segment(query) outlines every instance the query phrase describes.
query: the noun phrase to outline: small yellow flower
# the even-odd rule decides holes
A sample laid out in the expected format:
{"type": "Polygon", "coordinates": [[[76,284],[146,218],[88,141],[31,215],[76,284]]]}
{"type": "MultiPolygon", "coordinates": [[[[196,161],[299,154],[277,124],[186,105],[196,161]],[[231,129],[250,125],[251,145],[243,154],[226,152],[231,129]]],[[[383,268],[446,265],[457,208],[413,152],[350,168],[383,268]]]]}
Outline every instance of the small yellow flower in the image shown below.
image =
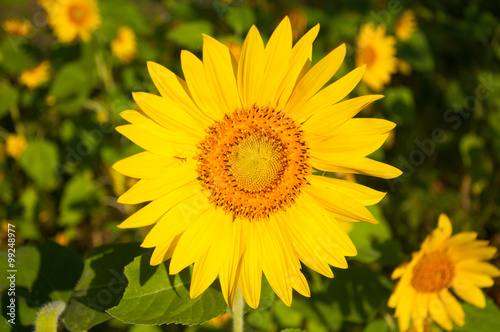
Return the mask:
{"type": "Polygon", "coordinates": [[[413,34],[417,28],[417,24],[415,15],[412,10],[405,10],[397,20],[395,27],[395,33],[398,39],[404,42],[410,39],[413,34]]]}
{"type": "Polygon", "coordinates": [[[134,59],[136,55],[137,50],[136,41],[136,37],[134,31],[128,27],[122,25],[118,31],[117,38],[112,41],[111,46],[112,53],[123,63],[127,63],[134,59]]]}
{"type": "Polygon", "coordinates": [[[18,159],[22,154],[25,150],[27,146],[27,143],[24,137],[19,135],[14,134],[10,134],[7,138],[6,143],[6,151],[9,156],[15,159],[18,159]]]}
{"type": "Polygon", "coordinates": [[[101,20],[96,0],[59,0],[57,1],[49,1],[44,7],[48,14],[48,20],[53,29],[56,36],[60,42],[69,43],[78,38],[85,42],[89,41],[91,37],[91,33],[100,26],[101,20]]]}
{"type": "Polygon", "coordinates": [[[238,62],[240,57],[241,51],[241,46],[239,43],[231,41],[232,42],[225,42],[224,45],[229,49],[231,53],[238,62]]]}
{"type": "Polygon", "coordinates": [[[46,81],[47,81],[49,77],[50,65],[48,61],[43,61],[43,62],[33,68],[32,68],[21,73],[21,75],[19,79],[20,83],[26,86],[31,89],[36,88],[46,81]]]}
{"type": "Polygon", "coordinates": [[[55,236],[55,242],[62,246],[68,246],[69,242],[69,238],[68,237],[65,233],[66,232],[58,232],[55,236]]]}
{"type": "Polygon", "coordinates": [[[391,79],[391,74],[396,73],[396,64],[397,60],[395,56],[396,51],[395,47],[396,39],[392,36],[386,36],[386,28],[383,24],[376,27],[371,23],[361,26],[357,41],[358,52],[356,58],[356,66],[360,66],[366,63],[366,70],[362,80],[374,90],[378,91],[383,89],[384,85],[389,83],[391,79]]]}
{"type": "Polygon", "coordinates": [[[298,40],[299,37],[303,35],[307,28],[307,15],[305,12],[298,8],[293,8],[295,9],[290,9],[287,13],[288,16],[292,25],[293,37],[294,42],[298,40]]]}
{"type": "Polygon", "coordinates": [[[488,241],[476,240],[477,232],[463,232],[452,236],[452,225],[447,215],[441,214],[438,223],[438,228],[428,235],[422,244],[420,251],[413,254],[411,261],[395,269],[392,275],[393,279],[401,278],[388,302],[389,307],[396,308],[395,315],[399,321],[400,332],[410,330],[410,320],[415,331],[423,331],[425,326],[432,320],[448,331],[452,330],[452,321],[462,327],[465,323],[464,312],[459,302],[448,290],[453,287],[454,293],[464,300],[480,308],[484,308],[486,304],[484,295],[480,288],[493,286],[494,282],[492,278],[500,276],[500,270],[494,266],[483,261],[493,258],[497,251],[496,247],[488,246],[488,241]]]}
{"type": "Polygon", "coordinates": [[[3,29],[8,33],[14,35],[25,37],[30,34],[31,30],[32,32],[32,27],[31,23],[27,20],[13,19],[8,19],[10,20],[5,20],[2,24],[3,29]]]}
{"type": "Polygon", "coordinates": [[[398,59],[397,63],[397,67],[399,72],[405,75],[410,75],[412,71],[412,67],[411,66],[407,61],[400,59],[398,59]]]}
{"type": "Polygon", "coordinates": [[[222,327],[232,318],[230,316],[227,312],[214,318],[208,321],[207,323],[217,328],[221,328],[222,327]]]}

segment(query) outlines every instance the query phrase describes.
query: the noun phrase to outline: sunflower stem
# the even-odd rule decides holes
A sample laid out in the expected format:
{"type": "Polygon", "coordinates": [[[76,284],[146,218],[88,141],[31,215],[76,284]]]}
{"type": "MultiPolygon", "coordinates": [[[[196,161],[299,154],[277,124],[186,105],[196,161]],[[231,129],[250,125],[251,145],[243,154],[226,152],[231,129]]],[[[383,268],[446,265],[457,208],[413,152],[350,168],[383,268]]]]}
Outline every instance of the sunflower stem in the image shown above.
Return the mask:
{"type": "Polygon", "coordinates": [[[244,323],[243,317],[244,313],[244,299],[241,291],[238,287],[236,294],[235,295],[233,306],[233,332],[243,332],[244,328],[243,329],[244,323]]]}

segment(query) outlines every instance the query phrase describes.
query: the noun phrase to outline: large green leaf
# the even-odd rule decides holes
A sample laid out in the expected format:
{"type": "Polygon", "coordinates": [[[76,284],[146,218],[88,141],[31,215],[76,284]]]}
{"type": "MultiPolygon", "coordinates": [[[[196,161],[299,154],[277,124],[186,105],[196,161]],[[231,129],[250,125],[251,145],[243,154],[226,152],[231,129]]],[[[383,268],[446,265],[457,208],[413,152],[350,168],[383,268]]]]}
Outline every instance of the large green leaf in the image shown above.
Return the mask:
{"type": "Polygon", "coordinates": [[[66,185],[64,189],[63,194],[59,208],[60,212],[58,223],[61,225],[75,225],[82,220],[88,210],[88,203],[95,194],[95,184],[89,174],[78,174],[71,179],[66,185]]]}
{"type": "Polygon", "coordinates": [[[58,164],[59,160],[59,153],[56,145],[50,141],[46,140],[38,140],[40,141],[29,142],[28,147],[21,156],[19,162],[21,167],[28,176],[34,180],[39,188],[49,190],[54,189],[58,184],[54,166],[58,164]]]}
{"type": "Polygon", "coordinates": [[[467,303],[463,303],[463,307],[465,314],[465,318],[466,324],[462,327],[454,326],[454,331],[460,331],[465,332],[470,331],[493,332],[500,331],[500,310],[496,304],[489,298],[487,296],[486,301],[486,308],[479,308],[471,304],[467,303]]]}
{"type": "Polygon", "coordinates": [[[0,83],[0,119],[4,116],[9,113],[9,109],[12,105],[16,104],[19,98],[19,95],[18,90],[13,87],[8,81],[4,81],[0,83]]]}
{"type": "Polygon", "coordinates": [[[248,31],[251,26],[255,21],[255,16],[251,8],[245,6],[241,6],[230,10],[226,17],[226,21],[231,28],[239,35],[241,35],[245,32],[248,31]]]}
{"type": "MultiPolygon", "coordinates": [[[[38,308],[45,303],[59,300],[67,302],[83,270],[83,263],[81,257],[70,248],[60,246],[52,242],[47,242],[41,245],[20,247],[16,249],[16,260],[15,265],[16,273],[16,295],[18,306],[18,310],[16,324],[16,330],[23,331],[25,327],[32,329],[28,326],[33,324],[38,308]]],[[[0,274],[0,291],[2,291],[2,304],[9,300],[8,293],[3,291],[9,287],[7,276],[11,273],[5,269],[1,269],[0,274]]],[[[0,253],[0,259],[6,261],[6,253],[0,253]]]]}
{"type": "Polygon", "coordinates": [[[73,332],[84,331],[109,319],[111,317],[105,311],[117,305],[121,298],[127,285],[127,280],[124,274],[124,267],[128,264],[133,261],[133,259],[144,251],[137,243],[129,243],[127,244],[121,244],[105,245],[94,249],[86,255],[84,269],[81,278],[76,286],[70,302],[64,314],[63,319],[66,326],[73,332]]]}
{"type": "Polygon", "coordinates": [[[122,299],[117,307],[108,310],[109,314],[123,322],[133,324],[157,325],[174,323],[188,325],[201,324],[225,312],[227,307],[219,287],[214,284],[201,295],[193,300],[189,298],[189,289],[191,282],[191,276],[190,269],[186,269],[175,275],[168,275],[169,261],[154,267],[149,265],[150,253],[135,258],[133,262],[125,267],[125,274],[129,282],[122,299]]]}

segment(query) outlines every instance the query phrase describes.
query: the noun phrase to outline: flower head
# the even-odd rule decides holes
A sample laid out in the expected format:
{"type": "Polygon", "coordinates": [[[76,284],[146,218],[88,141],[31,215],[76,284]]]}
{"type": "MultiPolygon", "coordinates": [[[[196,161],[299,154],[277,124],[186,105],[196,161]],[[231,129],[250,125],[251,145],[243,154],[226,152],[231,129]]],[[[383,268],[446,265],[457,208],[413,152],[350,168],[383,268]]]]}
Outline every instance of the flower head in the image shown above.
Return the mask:
{"type": "Polygon", "coordinates": [[[452,321],[459,326],[463,326],[465,322],[464,312],[460,304],[448,289],[453,288],[454,293],[464,300],[479,307],[486,307],[485,297],[480,288],[493,286],[493,278],[500,276],[500,270],[484,261],[493,257],[498,250],[494,247],[488,246],[488,241],[476,240],[477,232],[463,232],[452,236],[452,225],[447,215],[441,214],[438,223],[438,227],[429,235],[425,239],[419,251],[413,254],[411,261],[397,268],[392,275],[393,279],[401,278],[388,302],[389,307],[396,308],[395,316],[398,317],[400,330],[407,331],[410,327],[410,320],[417,331],[423,331],[424,325],[432,320],[448,331],[452,329],[452,321]]]}
{"type": "Polygon", "coordinates": [[[376,27],[371,23],[361,26],[357,41],[357,46],[356,65],[359,66],[366,64],[366,70],[362,80],[374,90],[378,91],[383,89],[384,85],[389,83],[391,79],[391,74],[396,72],[396,59],[395,55],[396,51],[395,47],[396,39],[392,36],[386,36],[386,28],[382,24],[376,27]]]}
{"type": "Polygon", "coordinates": [[[124,26],[121,26],[118,31],[117,37],[112,41],[111,46],[112,53],[123,63],[127,63],[134,59],[136,55],[137,50],[136,41],[136,37],[134,31],[128,27],[124,26]]]}
{"type": "Polygon", "coordinates": [[[6,142],[6,154],[15,159],[18,159],[26,149],[27,145],[26,139],[22,136],[14,134],[11,134],[7,137],[6,142]]]}
{"type": "Polygon", "coordinates": [[[404,42],[410,39],[413,34],[417,28],[417,24],[415,15],[412,10],[405,10],[397,20],[395,27],[395,33],[398,39],[404,42]]]}
{"type": "Polygon", "coordinates": [[[36,88],[48,80],[50,72],[50,63],[46,60],[34,67],[21,73],[19,80],[21,84],[25,85],[30,89],[36,88]]]}
{"type": "Polygon", "coordinates": [[[69,43],[78,38],[87,43],[90,40],[92,32],[99,27],[101,20],[96,0],[60,0],[58,1],[50,1],[43,5],[48,13],[48,20],[53,29],[56,36],[59,41],[65,43],[69,43]]]}
{"type": "Polygon", "coordinates": [[[157,265],[170,258],[169,272],[174,275],[194,262],[190,295],[197,298],[219,275],[222,291],[227,302],[231,307],[238,285],[250,307],[259,306],[262,272],[275,292],[289,306],[292,300],[292,288],[307,297],[311,293],[301,269],[301,262],[325,276],[334,277],[330,265],[342,268],[348,267],[344,256],[356,255],[356,249],[338,220],[377,222],[365,206],[377,204],[386,194],[352,182],[313,175],[313,168],[332,172],[357,173],[387,178],[399,176],[400,170],[365,157],[381,146],[394,124],[386,120],[352,118],[366,105],[382,97],[371,95],[342,101],[362,78],[364,67],[357,68],[342,78],[320,90],[330,80],[342,63],[346,50],[342,44],[311,68],[312,44],[319,31],[319,25],[312,28],[292,48],[292,30],[287,16],[276,29],[265,46],[257,28],[253,26],[247,34],[238,62],[226,46],[204,34],[203,61],[188,51],[181,51],[181,62],[184,80],[159,64],[148,62],[149,72],[161,96],[134,92],[133,97],[143,112],[127,111],[120,113],[130,124],[118,127],[118,131],[147,151],[117,162],[113,167],[125,175],[142,179],[118,199],[120,203],[131,204],[152,201],[118,226],[128,228],[155,225],[142,243],[142,247],[155,247],[150,264],[157,265]]]}
{"type": "Polygon", "coordinates": [[[25,37],[32,31],[32,27],[31,23],[27,20],[13,19],[8,19],[10,20],[5,20],[2,24],[3,29],[8,33],[14,35],[25,37]]]}

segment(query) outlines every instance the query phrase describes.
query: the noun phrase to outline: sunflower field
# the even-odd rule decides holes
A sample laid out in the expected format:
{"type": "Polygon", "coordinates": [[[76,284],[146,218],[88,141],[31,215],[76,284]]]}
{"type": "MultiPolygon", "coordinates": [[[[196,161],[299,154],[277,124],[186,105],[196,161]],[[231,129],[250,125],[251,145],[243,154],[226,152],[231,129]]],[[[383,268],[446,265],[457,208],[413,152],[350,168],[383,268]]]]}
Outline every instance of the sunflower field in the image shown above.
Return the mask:
{"type": "Polygon", "coordinates": [[[143,332],[176,331],[347,331],[351,332],[436,331],[500,331],[500,3],[493,0],[426,1],[416,0],[307,1],[227,0],[0,0],[0,331],[120,331],[143,332]]]}

